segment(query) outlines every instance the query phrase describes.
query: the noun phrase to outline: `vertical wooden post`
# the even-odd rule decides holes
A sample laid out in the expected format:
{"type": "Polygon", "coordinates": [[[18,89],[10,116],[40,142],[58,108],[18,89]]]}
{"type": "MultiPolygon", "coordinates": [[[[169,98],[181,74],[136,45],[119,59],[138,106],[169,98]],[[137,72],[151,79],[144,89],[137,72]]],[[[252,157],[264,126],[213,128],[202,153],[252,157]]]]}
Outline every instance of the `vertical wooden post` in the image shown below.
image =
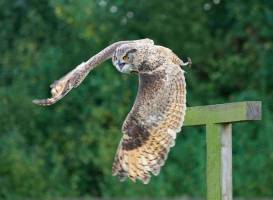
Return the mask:
{"type": "Polygon", "coordinates": [[[222,195],[222,200],[232,200],[232,124],[230,123],[226,124],[222,124],[221,137],[221,160],[222,158],[221,164],[221,168],[222,172],[221,181],[222,187],[221,185],[222,195]]]}
{"type": "Polygon", "coordinates": [[[205,125],[206,127],[207,158],[207,200],[232,200],[232,127],[231,123],[247,121],[261,120],[261,109],[262,105],[260,101],[248,101],[244,102],[240,102],[224,104],[220,104],[204,106],[200,106],[188,108],[184,124],[184,126],[194,126],[205,125]]]}
{"type": "Polygon", "coordinates": [[[206,127],[206,133],[207,155],[207,178],[206,176],[207,184],[207,200],[221,200],[221,125],[219,124],[207,124],[206,127]]]}
{"type": "Polygon", "coordinates": [[[207,159],[207,200],[232,200],[232,139],[231,124],[207,124],[206,127],[207,159]]]}

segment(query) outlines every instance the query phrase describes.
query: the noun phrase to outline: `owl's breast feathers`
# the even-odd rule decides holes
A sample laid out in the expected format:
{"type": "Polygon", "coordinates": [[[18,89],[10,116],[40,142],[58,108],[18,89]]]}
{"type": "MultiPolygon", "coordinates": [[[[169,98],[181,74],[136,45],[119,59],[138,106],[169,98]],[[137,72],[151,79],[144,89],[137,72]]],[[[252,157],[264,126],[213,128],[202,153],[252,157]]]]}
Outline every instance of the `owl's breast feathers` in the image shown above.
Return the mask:
{"type": "Polygon", "coordinates": [[[157,175],[164,164],[170,149],[175,143],[176,133],[180,132],[184,119],[186,107],[186,85],[184,75],[184,71],[180,68],[178,64],[172,62],[158,67],[157,69],[149,73],[139,73],[139,87],[137,96],[134,104],[123,125],[122,131],[124,135],[120,143],[113,166],[113,175],[117,175],[120,180],[124,180],[128,177],[133,180],[139,179],[146,183],[148,183],[150,179],[150,173],[157,175]]]}

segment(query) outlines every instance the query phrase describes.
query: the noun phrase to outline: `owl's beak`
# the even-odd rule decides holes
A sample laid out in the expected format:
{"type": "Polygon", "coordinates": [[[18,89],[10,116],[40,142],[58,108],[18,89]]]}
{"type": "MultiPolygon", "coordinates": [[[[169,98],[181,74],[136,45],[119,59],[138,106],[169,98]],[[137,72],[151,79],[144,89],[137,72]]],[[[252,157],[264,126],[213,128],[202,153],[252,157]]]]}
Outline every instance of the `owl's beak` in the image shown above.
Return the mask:
{"type": "Polygon", "coordinates": [[[123,62],[122,64],[119,60],[118,62],[118,65],[121,70],[122,70],[126,63],[123,62]]]}

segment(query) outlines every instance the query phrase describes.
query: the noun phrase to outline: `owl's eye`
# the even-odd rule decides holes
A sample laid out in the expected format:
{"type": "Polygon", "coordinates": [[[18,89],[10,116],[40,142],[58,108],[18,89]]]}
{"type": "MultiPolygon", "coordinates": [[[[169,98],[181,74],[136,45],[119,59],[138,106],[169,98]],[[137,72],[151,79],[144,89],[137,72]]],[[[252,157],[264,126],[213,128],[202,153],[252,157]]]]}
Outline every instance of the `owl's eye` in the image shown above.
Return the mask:
{"type": "Polygon", "coordinates": [[[124,55],[126,56],[123,56],[123,60],[127,61],[129,59],[128,55],[124,55]]]}

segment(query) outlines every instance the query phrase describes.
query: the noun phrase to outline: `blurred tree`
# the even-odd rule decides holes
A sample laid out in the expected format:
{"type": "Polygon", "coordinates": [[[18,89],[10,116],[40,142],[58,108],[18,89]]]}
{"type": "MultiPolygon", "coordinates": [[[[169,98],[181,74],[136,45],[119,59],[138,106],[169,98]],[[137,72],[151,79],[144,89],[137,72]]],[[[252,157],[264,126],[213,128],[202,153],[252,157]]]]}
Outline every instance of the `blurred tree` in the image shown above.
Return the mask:
{"type": "Polygon", "coordinates": [[[234,142],[234,188],[235,196],[273,196],[273,144],[272,140],[273,124],[272,81],[273,67],[273,4],[269,1],[233,1],[215,0],[211,1],[199,0],[194,1],[184,0],[162,1],[153,0],[147,1],[142,0],[125,2],[120,0],[73,1],[69,0],[42,1],[26,0],[0,0],[0,176],[0,198],[32,197],[75,196],[90,196],[116,197],[125,196],[129,197],[146,196],[158,197],[186,195],[195,196],[205,196],[205,137],[203,129],[184,128],[160,176],[154,178],[148,186],[132,182],[118,183],[111,175],[111,166],[121,133],[120,127],[133,102],[137,88],[137,78],[119,74],[108,62],[92,73],[77,90],[72,91],[62,102],[47,108],[34,106],[30,101],[35,97],[48,96],[48,85],[78,64],[113,41],[150,37],[157,43],[169,47],[182,58],[190,56],[194,63],[192,69],[187,69],[188,106],[246,100],[263,100],[263,122],[252,124],[240,124],[235,126],[234,142]]]}

